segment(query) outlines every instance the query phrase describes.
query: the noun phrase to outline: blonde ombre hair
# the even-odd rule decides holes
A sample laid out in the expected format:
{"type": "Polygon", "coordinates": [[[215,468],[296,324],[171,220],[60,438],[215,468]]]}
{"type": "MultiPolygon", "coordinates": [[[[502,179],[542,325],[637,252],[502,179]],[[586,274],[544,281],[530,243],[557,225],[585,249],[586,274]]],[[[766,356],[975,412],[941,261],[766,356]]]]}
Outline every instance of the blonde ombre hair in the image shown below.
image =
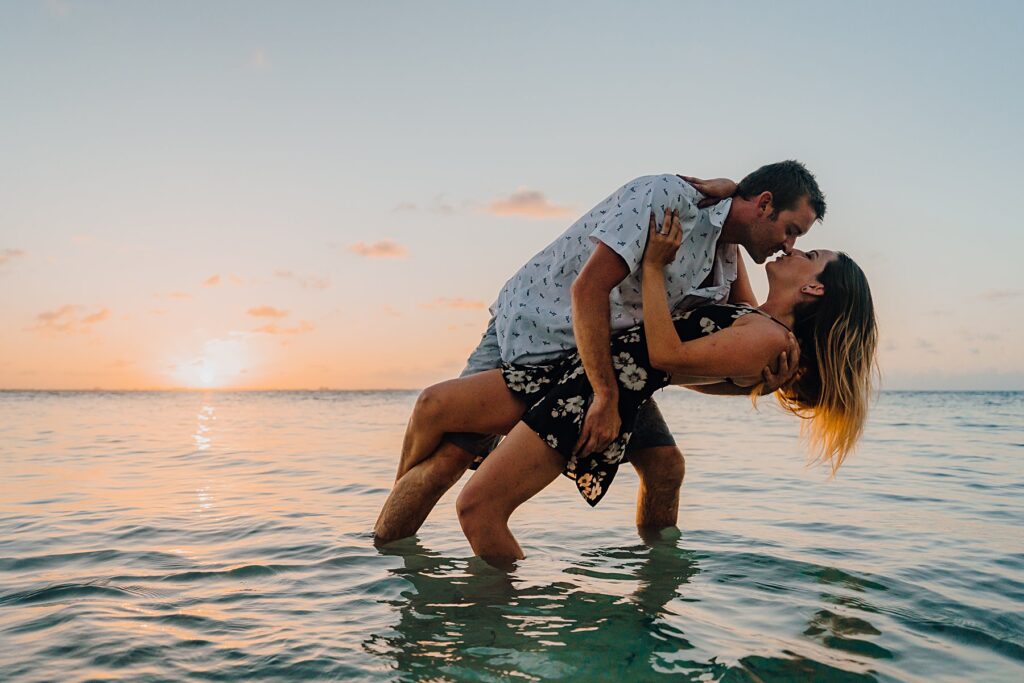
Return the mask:
{"type": "Polygon", "coordinates": [[[809,437],[810,447],[819,459],[829,461],[834,475],[862,434],[877,374],[875,358],[878,334],[871,292],[863,271],[849,256],[840,252],[835,260],[828,263],[818,279],[824,287],[824,294],[815,301],[799,306],[795,311],[794,333],[800,345],[800,367],[796,378],[777,392],[777,398],[783,408],[805,420],[802,431],[809,437]]]}

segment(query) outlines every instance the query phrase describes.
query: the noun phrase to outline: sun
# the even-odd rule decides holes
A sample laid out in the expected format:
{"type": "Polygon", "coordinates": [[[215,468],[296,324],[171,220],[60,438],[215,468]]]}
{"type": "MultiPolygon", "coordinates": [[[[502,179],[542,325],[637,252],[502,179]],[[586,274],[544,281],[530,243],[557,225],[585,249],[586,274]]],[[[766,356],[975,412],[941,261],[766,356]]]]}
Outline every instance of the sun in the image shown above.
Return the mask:
{"type": "Polygon", "coordinates": [[[212,340],[205,343],[200,354],[191,358],[172,363],[172,375],[176,383],[185,388],[197,388],[210,389],[224,387],[239,379],[246,369],[247,349],[239,340],[228,340],[212,340]]]}
{"type": "Polygon", "coordinates": [[[215,386],[218,376],[216,366],[215,364],[204,358],[202,364],[200,367],[198,375],[201,385],[205,388],[209,388],[215,386]]]}

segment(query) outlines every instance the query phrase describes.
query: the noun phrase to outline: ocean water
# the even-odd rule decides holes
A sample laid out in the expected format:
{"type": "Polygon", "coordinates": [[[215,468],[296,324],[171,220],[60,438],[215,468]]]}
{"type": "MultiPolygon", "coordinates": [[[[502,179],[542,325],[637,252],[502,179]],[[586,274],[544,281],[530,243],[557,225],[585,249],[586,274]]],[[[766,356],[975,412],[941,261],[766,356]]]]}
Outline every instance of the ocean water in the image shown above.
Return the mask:
{"type": "Polygon", "coordinates": [[[592,510],[563,478],[517,512],[511,523],[529,557],[508,573],[474,559],[455,519],[458,486],[444,498],[417,537],[375,548],[370,530],[391,482],[403,428],[416,395],[410,392],[268,393],[0,393],[0,679],[6,681],[163,680],[527,681],[1024,680],[1024,393],[882,393],[863,441],[834,481],[820,468],[806,467],[797,421],[764,400],[756,413],[744,399],[711,398],[670,388],[658,400],[688,458],[679,529],[641,538],[633,525],[637,476],[625,465],[604,501],[592,510]]]}

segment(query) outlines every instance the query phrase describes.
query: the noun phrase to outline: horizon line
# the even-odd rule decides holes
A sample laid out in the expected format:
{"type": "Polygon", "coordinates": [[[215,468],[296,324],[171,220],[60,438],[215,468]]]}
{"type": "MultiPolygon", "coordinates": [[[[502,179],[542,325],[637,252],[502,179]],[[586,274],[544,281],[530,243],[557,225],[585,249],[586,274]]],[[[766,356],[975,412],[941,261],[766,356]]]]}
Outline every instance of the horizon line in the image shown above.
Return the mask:
{"type": "MultiPolygon", "coordinates": [[[[196,387],[158,388],[145,388],[119,389],[96,387],[86,389],[80,388],[0,388],[0,393],[41,393],[45,392],[54,393],[359,393],[382,392],[422,392],[426,387],[402,388],[353,388],[349,389],[325,387],[311,388],[211,388],[196,387]]],[[[1024,393],[1024,388],[1008,389],[964,389],[936,388],[932,389],[910,388],[887,388],[878,390],[878,393],[1024,393]]]]}

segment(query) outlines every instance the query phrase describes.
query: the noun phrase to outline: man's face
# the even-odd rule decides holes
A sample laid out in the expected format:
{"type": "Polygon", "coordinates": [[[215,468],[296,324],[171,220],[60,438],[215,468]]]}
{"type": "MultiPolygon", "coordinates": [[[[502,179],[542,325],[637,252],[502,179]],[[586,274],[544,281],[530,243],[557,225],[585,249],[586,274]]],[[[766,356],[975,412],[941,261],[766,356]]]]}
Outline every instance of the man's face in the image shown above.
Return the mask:
{"type": "Polygon", "coordinates": [[[816,219],[816,213],[809,203],[808,198],[804,195],[793,209],[778,212],[774,220],[769,219],[773,209],[769,203],[761,218],[756,221],[751,230],[750,244],[745,246],[752,259],[758,264],[762,264],[771,256],[780,251],[787,253],[793,248],[796,240],[810,229],[816,219]]]}

